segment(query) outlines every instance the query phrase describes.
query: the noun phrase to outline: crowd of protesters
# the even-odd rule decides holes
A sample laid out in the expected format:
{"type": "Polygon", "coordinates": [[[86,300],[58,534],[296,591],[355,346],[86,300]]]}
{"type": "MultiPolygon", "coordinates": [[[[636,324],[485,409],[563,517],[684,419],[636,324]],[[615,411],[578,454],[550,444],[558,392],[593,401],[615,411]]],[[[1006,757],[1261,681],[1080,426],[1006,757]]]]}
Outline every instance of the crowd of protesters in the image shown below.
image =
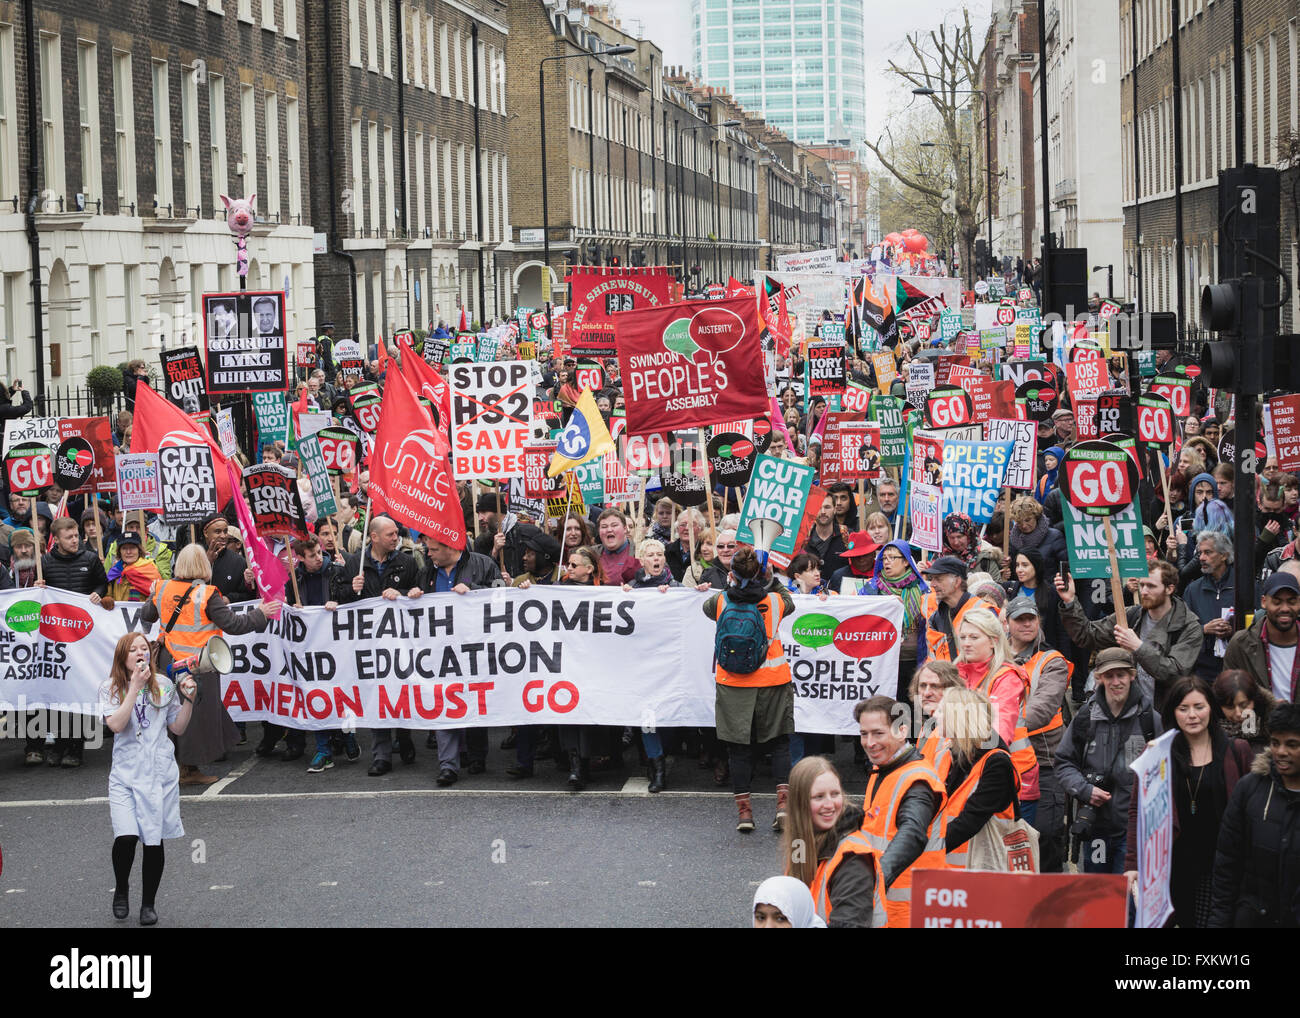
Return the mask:
{"type": "MultiPolygon", "coordinates": [[[[635,755],[655,793],[668,787],[670,762],[695,761],[735,795],[738,831],[756,828],[751,791],[759,767],[769,767],[778,794],[771,827],[784,834],[784,871],[808,887],[817,914],[833,925],[904,925],[912,870],[932,864],[960,865],[993,818],[1034,825],[1041,871],[1132,872],[1135,868],[1132,762],[1154,736],[1174,728],[1174,921],[1179,925],[1298,925],[1300,855],[1290,850],[1300,813],[1298,497],[1300,482],[1263,454],[1255,491],[1234,490],[1231,465],[1218,463],[1216,439],[1226,427],[1263,434],[1227,419],[1193,386],[1194,412],[1179,428],[1168,497],[1147,479],[1139,489],[1150,574],[1127,585],[1124,605],[1113,605],[1108,582],[1075,580],[1067,572],[1061,461],[1076,442],[1074,411],[1064,406],[1038,427],[1038,485],[1000,504],[985,528],[956,513],[942,520],[942,552],[924,559],[911,543],[904,488],[887,476],[863,488],[831,483],[805,543],[782,572],[737,539],[739,505],[735,489],[717,489],[704,507],[679,507],[665,494],[528,522],[512,511],[507,491],[480,484],[459,484],[466,529],[476,535],[459,551],[377,514],[365,525],[365,475],[339,515],[314,521],[311,535],[278,550],[296,572],[298,604],[331,608],[360,599],[555,583],[709,591],[701,610],[719,623],[736,607],[756,610],[772,642],[753,672],[730,672],[719,660],[716,728],[650,732],[587,726],[517,727],[501,743],[512,779],[527,781],[541,761],[554,760],[574,791],[635,755]],[[776,630],[796,597],[891,596],[903,603],[899,672],[856,708],[855,761],[869,781],[863,808],[849,803],[834,765],[835,737],[794,731],[792,681],[776,630]],[[1243,497],[1255,503],[1257,610],[1248,629],[1233,625],[1233,510],[1243,497]],[[817,850],[797,863],[792,852],[812,842],[817,850]]],[[[232,632],[261,627],[279,605],[230,607],[259,600],[232,510],[214,515],[192,531],[169,532],[158,519],[49,489],[37,500],[10,493],[0,531],[0,588],[52,585],[104,602],[141,600],[150,619],[164,617],[163,591],[174,585],[211,584],[214,597],[192,607],[195,627],[232,632]]],[[[767,453],[819,466],[823,400],[804,401],[792,383],[804,371],[798,353],[776,365],[781,419],[767,453]]],[[[210,694],[178,742],[181,785],[216,781],[202,770],[250,738],[210,694]]],[[[325,771],[363,752],[353,732],[308,733],[262,723],[255,753],[325,771]]],[[[429,732],[440,788],[489,767],[486,728],[429,732]]],[[[346,406],[346,390],[364,380],[385,383],[381,360],[348,377],[334,369],[322,344],[322,367],[310,372],[295,393],[324,411],[346,406]]],[[[552,403],[560,427],[576,405],[575,359],[542,356],[538,398],[552,403]]],[[[379,778],[418,755],[411,730],[371,731],[369,774],[379,778]]],[[[75,767],[83,760],[80,738],[28,741],[25,764],[75,767]]],[[[595,403],[608,424],[624,413],[617,361],[609,359],[595,403]]],[[[297,456],[275,441],[260,456],[296,470],[297,456]]],[[[30,412],[31,400],[15,386],[0,417],[30,412]]],[[[872,363],[852,357],[847,376],[874,387],[872,363]]],[[[129,449],[132,415],[114,421],[114,443],[129,449]]],[[[900,371],[920,352],[915,343],[900,348],[900,371]]],[[[777,910],[756,897],[755,922],[777,910]]],[[[133,384],[150,384],[141,361],[133,384]]]]}

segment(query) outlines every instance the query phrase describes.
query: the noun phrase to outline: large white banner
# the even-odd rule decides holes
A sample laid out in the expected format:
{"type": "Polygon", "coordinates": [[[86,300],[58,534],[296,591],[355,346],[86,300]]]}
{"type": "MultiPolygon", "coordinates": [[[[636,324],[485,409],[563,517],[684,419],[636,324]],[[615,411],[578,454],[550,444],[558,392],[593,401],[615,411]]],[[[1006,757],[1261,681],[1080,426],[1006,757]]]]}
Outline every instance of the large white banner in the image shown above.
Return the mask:
{"type": "Polygon", "coordinates": [[[831,272],[837,261],[835,249],[823,249],[815,251],[796,253],[778,256],[776,260],[778,271],[791,273],[800,272],[831,272]]]}
{"type": "Polygon", "coordinates": [[[784,286],[788,311],[798,314],[809,337],[822,319],[822,311],[827,310],[842,315],[845,311],[848,279],[833,272],[768,272],[760,271],[755,273],[755,284],[761,294],[764,277],[771,277],[784,286]]]}
{"type": "MultiPolygon", "coordinates": [[[[705,594],[683,589],[624,592],[616,586],[587,591],[561,585],[357,602],[332,612],[322,608],[290,609],[265,633],[229,638],[236,664],[223,683],[223,701],[236,720],[272,720],[309,731],[341,727],[443,728],[557,723],[663,727],[712,726],[715,697],[713,650],[715,623],[702,613],[705,594]]],[[[139,605],[120,605],[108,611],[83,597],[48,588],[0,592],[0,711],[49,707],[93,715],[117,638],[138,624],[139,605]]],[[[851,708],[858,701],[896,688],[902,603],[891,597],[840,597],[827,600],[801,596],[780,630],[796,687],[795,725],[800,732],[856,734],[851,708]]]]}
{"type": "Polygon", "coordinates": [[[1138,811],[1137,840],[1138,880],[1134,928],[1160,928],[1173,911],[1170,895],[1173,832],[1172,805],[1172,768],[1170,749],[1176,731],[1170,730],[1154,740],[1130,766],[1138,776],[1138,811]]]}

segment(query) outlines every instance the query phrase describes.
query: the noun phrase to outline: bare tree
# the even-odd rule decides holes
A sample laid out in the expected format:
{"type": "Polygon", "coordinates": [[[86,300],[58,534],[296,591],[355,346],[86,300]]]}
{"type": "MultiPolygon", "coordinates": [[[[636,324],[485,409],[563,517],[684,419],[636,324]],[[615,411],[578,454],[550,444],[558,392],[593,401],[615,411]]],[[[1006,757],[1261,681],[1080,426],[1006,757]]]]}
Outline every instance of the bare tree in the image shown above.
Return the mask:
{"type": "MultiPolygon", "coordinates": [[[[962,132],[961,108],[977,97],[964,93],[976,88],[979,80],[979,62],[968,10],[963,9],[962,24],[954,26],[944,23],[926,33],[916,32],[904,37],[910,55],[904,67],[891,59],[889,68],[912,88],[930,90],[927,97],[938,119],[934,141],[944,155],[955,184],[953,204],[962,259],[968,276],[973,279],[973,244],[979,230],[980,210],[985,197],[980,175],[970,174],[966,160],[973,160],[974,131],[962,132]]],[[[908,190],[942,203],[947,184],[913,173],[898,155],[888,130],[876,143],[865,143],[890,174],[908,190]]]]}

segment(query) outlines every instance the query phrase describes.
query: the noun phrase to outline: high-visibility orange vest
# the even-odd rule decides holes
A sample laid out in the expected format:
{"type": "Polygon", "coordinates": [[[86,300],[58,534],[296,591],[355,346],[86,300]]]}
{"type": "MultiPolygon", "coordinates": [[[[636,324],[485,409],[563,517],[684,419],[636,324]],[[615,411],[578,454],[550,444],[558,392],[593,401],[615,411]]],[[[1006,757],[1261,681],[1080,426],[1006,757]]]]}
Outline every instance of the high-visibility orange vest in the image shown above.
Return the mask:
{"type": "MultiPolygon", "coordinates": [[[[945,845],[949,823],[960,815],[970,797],[977,788],[987,762],[993,755],[1007,752],[1001,749],[993,749],[979,759],[963,782],[951,794],[935,818],[932,830],[945,845]]],[[[946,864],[951,868],[967,868],[969,853],[969,840],[956,848],[945,853],[946,864]]],[[[993,816],[1009,820],[1015,820],[1015,801],[993,816]]],[[[1017,793],[1020,786],[1019,774],[1013,770],[1017,793]]]]}
{"type": "Polygon", "coordinates": [[[951,742],[947,739],[931,733],[917,744],[918,750],[940,779],[946,782],[947,775],[951,769],[951,742]]]}
{"type": "MultiPolygon", "coordinates": [[[[946,635],[936,627],[932,625],[931,621],[938,611],[937,602],[935,609],[926,616],[926,627],[925,634],[930,658],[947,661],[953,660],[946,635]]],[[[965,613],[973,607],[985,607],[985,603],[971,596],[958,610],[952,621],[952,628],[955,636],[963,620],[965,613]]]]}
{"type": "Polygon", "coordinates": [[[172,579],[157,584],[150,598],[158,612],[160,637],[174,661],[199,653],[209,640],[221,633],[221,629],[209,620],[207,608],[211,597],[219,592],[215,586],[201,582],[196,585],[180,608],[179,617],[169,633],[166,629],[177,609],[177,598],[183,598],[191,585],[190,581],[172,579]]]}
{"type": "Polygon", "coordinates": [[[816,910],[829,923],[832,909],[829,893],[830,884],[835,872],[846,857],[853,854],[869,855],[876,874],[875,887],[873,893],[873,929],[887,926],[887,917],[882,876],[879,864],[879,854],[862,831],[856,831],[841,839],[835,853],[830,859],[819,861],[811,888],[816,910]]]}
{"type": "MultiPolygon", "coordinates": [[[[999,667],[997,674],[1008,668],[1013,669],[1021,680],[1022,686],[1019,702],[1018,717],[1009,751],[1018,776],[1023,778],[1038,767],[1037,755],[1029,741],[1025,710],[1029,691],[1028,680],[1024,669],[1009,660],[999,667]]],[[[989,697],[995,674],[991,667],[976,689],[989,697]]]]}
{"type": "MultiPolygon", "coordinates": [[[[750,688],[779,686],[792,681],[791,670],[778,634],[783,608],[780,595],[768,594],[758,607],[763,616],[769,641],[767,658],[756,672],[745,674],[733,673],[717,665],[715,671],[715,681],[721,685],[750,688]]],[[[720,618],[724,605],[724,597],[718,597],[715,618],[720,618]]]]}
{"type": "MultiPolygon", "coordinates": [[[[862,830],[869,844],[882,857],[890,842],[897,834],[897,812],[906,791],[915,783],[923,783],[939,796],[941,809],[946,787],[931,767],[921,758],[898,767],[883,777],[875,770],[869,778],[864,801],[865,817],[862,830]]],[[[888,928],[907,928],[910,924],[910,906],[913,869],[944,868],[944,842],[932,831],[921,854],[884,892],[888,928]]],[[[883,886],[883,870],[878,868],[878,882],[883,886]]]]}
{"type": "MultiPolygon", "coordinates": [[[[1021,666],[1026,673],[1029,683],[1030,693],[1039,679],[1046,664],[1056,656],[1066,661],[1068,678],[1072,678],[1074,664],[1056,650],[1039,650],[1021,666]]],[[[1031,737],[1046,733],[1064,726],[1062,710],[1059,706],[1054,716],[1045,726],[1027,733],[1031,737]]]]}

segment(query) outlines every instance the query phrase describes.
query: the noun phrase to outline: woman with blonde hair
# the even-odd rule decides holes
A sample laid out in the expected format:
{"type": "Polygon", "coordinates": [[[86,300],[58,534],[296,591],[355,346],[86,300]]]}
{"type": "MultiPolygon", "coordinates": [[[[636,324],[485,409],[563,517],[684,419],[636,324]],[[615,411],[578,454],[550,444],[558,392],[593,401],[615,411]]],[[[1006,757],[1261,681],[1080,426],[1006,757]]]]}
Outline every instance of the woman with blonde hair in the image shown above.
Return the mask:
{"type": "Polygon", "coordinates": [[[1009,820],[1018,818],[1017,794],[1019,778],[1005,742],[998,735],[994,722],[994,705],[982,692],[964,688],[951,688],[946,691],[935,713],[939,735],[947,741],[951,760],[949,771],[944,779],[947,797],[938,817],[950,867],[966,868],[967,860],[966,844],[995,816],[1009,820]]]}
{"type": "Polygon", "coordinates": [[[1040,796],[1037,757],[1029,742],[1024,713],[1029,686],[1027,676],[1023,669],[1014,663],[1014,654],[1005,630],[996,615],[984,609],[972,609],[966,613],[958,630],[959,653],[957,667],[965,688],[979,691],[989,698],[996,711],[996,729],[1003,742],[1009,747],[1022,782],[1020,801],[1037,803],[1040,796]]]}
{"type": "MultiPolygon", "coordinates": [[[[160,667],[199,653],[214,636],[222,633],[234,635],[265,631],[269,617],[278,617],[282,603],[272,600],[241,614],[234,612],[212,582],[211,562],[203,545],[195,542],[182,549],[173,565],[173,579],[156,581],[139,616],[145,627],[160,622],[160,667]]],[[[240,735],[221,701],[220,675],[212,671],[194,674],[198,687],[192,722],[177,742],[177,758],[181,765],[180,785],[210,785],[218,778],[201,773],[198,766],[215,761],[237,745],[240,735]]]]}
{"type": "Polygon", "coordinates": [[[782,863],[785,874],[795,877],[811,888],[817,911],[830,926],[845,928],[884,926],[883,906],[876,917],[876,853],[860,830],[864,819],[863,809],[847,801],[837,769],[826,757],[814,755],[804,758],[790,770],[788,813],[782,839],[782,863]]]}

